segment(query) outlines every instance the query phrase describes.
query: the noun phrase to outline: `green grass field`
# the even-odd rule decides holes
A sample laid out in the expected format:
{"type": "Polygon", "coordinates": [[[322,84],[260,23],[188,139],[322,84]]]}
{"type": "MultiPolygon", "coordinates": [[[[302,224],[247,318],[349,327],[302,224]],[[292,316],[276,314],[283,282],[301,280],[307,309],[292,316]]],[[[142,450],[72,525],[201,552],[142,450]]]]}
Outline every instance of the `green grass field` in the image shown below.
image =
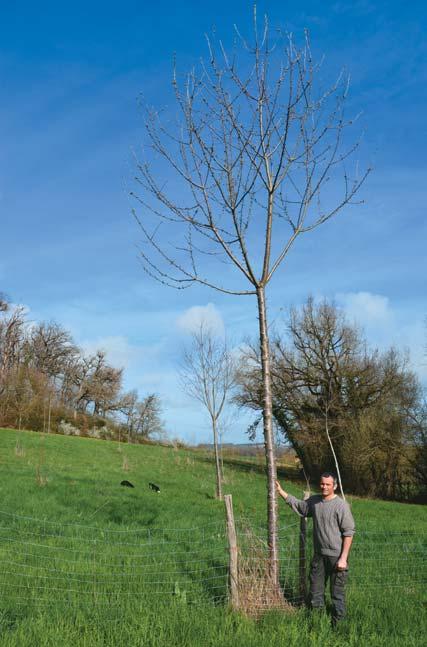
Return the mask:
{"type": "MultiPolygon", "coordinates": [[[[343,645],[396,646],[424,645],[427,632],[425,604],[427,542],[426,507],[350,498],[357,529],[351,560],[347,620],[334,632],[326,614],[318,616],[295,604],[287,611],[271,611],[255,619],[229,610],[227,600],[227,546],[223,504],[212,497],[215,489],[213,463],[206,453],[155,446],[118,445],[112,442],[0,430],[0,460],[2,477],[0,487],[0,646],[174,646],[333,646],[343,645]],[[149,489],[149,481],[161,485],[160,495],[149,489]],[[135,483],[134,489],[119,486],[123,478],[135,483]]],[[[250,543],[252,562],[262,561],[265,545],[265,481],[259,461],[229,456],[225,462],[226,492],[232,493],[240,546],[250,543]]],[[[283,504],[280,509],[281,580],[287,601],[298,602],[298,543],[299,519],[283,504]]],[[[286,483],[292,494],[302,495],[302,483],[286,483]]],[[[286,479],[287,469],[283,468],[279,477],[286,479]]]]}

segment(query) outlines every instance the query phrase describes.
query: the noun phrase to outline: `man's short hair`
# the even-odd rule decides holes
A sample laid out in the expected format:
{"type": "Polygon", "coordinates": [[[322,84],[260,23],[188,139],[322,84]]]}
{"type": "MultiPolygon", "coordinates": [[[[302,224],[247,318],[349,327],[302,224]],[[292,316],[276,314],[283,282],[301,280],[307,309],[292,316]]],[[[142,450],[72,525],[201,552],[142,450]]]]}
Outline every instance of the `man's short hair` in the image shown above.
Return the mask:
{"type": "Polygon", "coordinates": [[[336,475],[332,472],[328,471],[324,471],[320,476],[320,479],[324,477],[327,478],[332,478],[335,486],[338,484],[338,480],[336,475]]]}

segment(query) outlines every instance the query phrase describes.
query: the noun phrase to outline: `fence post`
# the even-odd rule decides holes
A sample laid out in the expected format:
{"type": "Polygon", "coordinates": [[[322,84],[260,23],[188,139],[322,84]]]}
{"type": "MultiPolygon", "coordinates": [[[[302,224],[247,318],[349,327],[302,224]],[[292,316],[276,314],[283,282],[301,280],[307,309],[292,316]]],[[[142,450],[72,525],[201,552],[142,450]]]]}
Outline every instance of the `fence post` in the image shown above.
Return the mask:
{"type": "MultiPolygon", "coordinates": [[[[307,517],[301,517],[300,520],[299,551],[299,593],[301,598],[305,603],[307,599],[307,590],[306,567],[306,546],[307,524],[307,517]]],[[[304,491],[303,499],[306,500],[310,497],[310,492],[304,491]]]]}
{"type": "Polygon", "coordinates": [[[238,557],[237,542],[234,519],[232,500],[232,495],[225,495],[224,498],[226,512],[227,532],[229,547],[229,581],[231,601],[231,605],[234,610],[238,609],[239,605],[238,580],[238,557]]]}

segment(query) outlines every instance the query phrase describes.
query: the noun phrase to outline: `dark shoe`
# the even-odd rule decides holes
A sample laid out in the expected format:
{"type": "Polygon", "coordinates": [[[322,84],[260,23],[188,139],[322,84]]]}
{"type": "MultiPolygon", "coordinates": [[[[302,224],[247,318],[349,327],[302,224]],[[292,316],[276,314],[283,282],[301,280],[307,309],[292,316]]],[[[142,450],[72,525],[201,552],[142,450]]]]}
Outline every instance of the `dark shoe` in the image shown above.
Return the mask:
{"type": "Polygon", "coordinates": [[[333,629],[337,629],[338,627],[342,626],[344,622],[344,618],[342,617],[338,618],[336,617],[332,617],[331,620],[331,625],[333,629]]]}

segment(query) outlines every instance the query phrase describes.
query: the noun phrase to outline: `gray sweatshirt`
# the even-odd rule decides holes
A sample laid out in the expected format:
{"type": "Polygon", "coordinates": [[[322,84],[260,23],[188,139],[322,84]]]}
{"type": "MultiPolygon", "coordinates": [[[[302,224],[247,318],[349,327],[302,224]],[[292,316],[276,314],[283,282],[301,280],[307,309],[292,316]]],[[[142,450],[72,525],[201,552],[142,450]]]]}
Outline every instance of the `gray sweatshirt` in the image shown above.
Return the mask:
{"type": "Polygon", "coordinates": [[[321,495],[314,495],[305,500],[300,500],[289,494],[285,502],[296,512],[302,516],[313,517],[313,540],[315,553],[333,556],[340,556],[342,547],[342,538],[346,536],[354,536],[355,528],[354,520],[349,507],[340,497],[336,496],[332,499],[325,501],[321,495]]]}

